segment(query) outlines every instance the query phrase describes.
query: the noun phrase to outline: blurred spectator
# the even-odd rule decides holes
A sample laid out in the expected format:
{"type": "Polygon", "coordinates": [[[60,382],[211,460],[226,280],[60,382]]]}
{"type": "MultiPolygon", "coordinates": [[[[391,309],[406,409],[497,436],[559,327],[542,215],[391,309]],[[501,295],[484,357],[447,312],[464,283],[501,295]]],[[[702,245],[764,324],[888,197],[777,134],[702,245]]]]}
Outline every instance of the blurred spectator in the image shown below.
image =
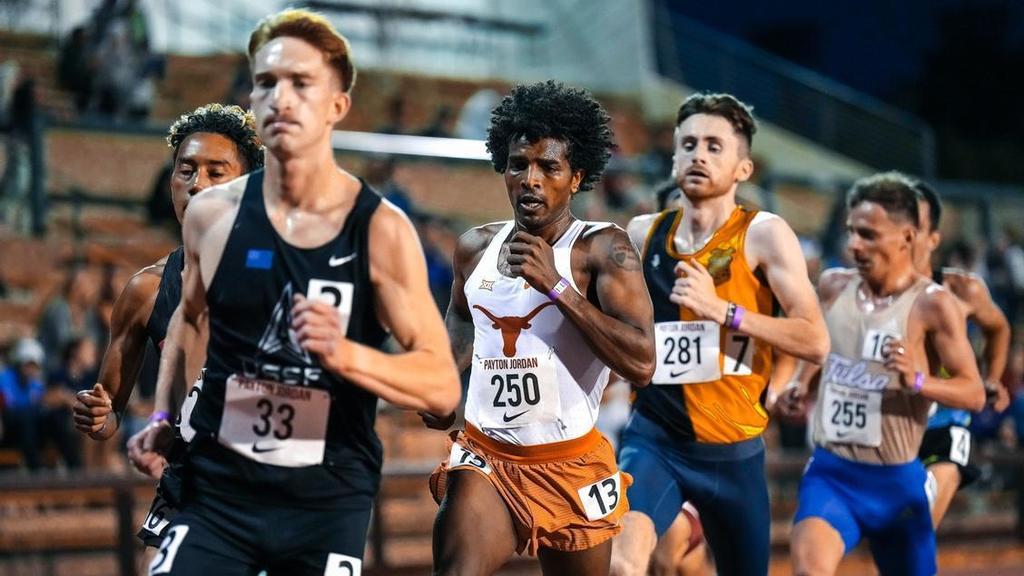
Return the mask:
{"type": "Polygon", "coordinates": [[[74,264],[68,272],[61,292],[48,303],[39,321],[37,331],[39,341],[42,345],[47,357],[46,372],[52,372],[60,368],[61,354],[69,342],[76,336],[85,336],[98,343],[105,342],[102,322],[95,305],[97,292],[95,281],[91,276],[88,269],[83,264],[74,264]]]}
{"type": "Polygon", "coordinates": [[[421,136],[448,138],[452,137],[452,126],[454,119],[453,112],[450,106],[446,105],[441,105],[438,110],[433,121],[424,129],[420,133],[421,136]]]}
{"type": "Polygon", "coordinates": [[[128,23],[121,19],[116,19],[105,28],[106,33],[100,40],[95,53],[96,68],[95,75],[95,108],[100,114],[116,119],[124,119],[128,114],[131,96],[138,80],[138,72],[141,67],[140,55],[133,50],[128,23]]]}
{"type": "Polygon", "coordinates": [[[670,124],[662,124],[652,129],[651,148],[641,156],[639,168],[648,179],[649,183],[653,184],[670,174],[672,170],[674,150],[674,126],[670,124]]]}
{"type": "Polygon", "coordinates": [[[88,49],[88,38],[85,26],[78,26],[72,30],[70,35],[61,46],[58,58],[57,80],[61,88],[70,92],[74,95],[74,101],[77,112],[81,114],[87,110],[92,90],[92,73],[88,49]]]}
{"type": "Polygon", "coordinates": [[[53,440],[67,468],[74,469],[80,467],[81,460],[77,438],[72,428],[70,411],[66,393],[51,394],[42,383],[41,377],[45,356],[42,346],[35,340],[23,339],[16,344],[11,354],[10,367],[0,374],[0,394],[3,398],[5,434],[5,443],[15,446],[21,451],[26,466],[31,470],[40,469],[42,462],[42,450],[47,440],[53,440]]]}
{"type": "Polygon", "coordinates": [[[150,57],[147,19],[136,0],[110,0],[104,2],[93,15],[91,22],[94,40],[92,57],[94,72],[94,100],[91,108],[103,115],[117,120],[146,118],[149,112],[156,88],[156,79],[164,73],[162,59],[150,57]]]}
{"type": "Polygon", "coordinates": [[[5,134],[6,161],[0,183],[0,222],[10,224],[16,231],[29,232],[32,215],[29,206],[33,175],[32,142],[36,119],[35,82],[32,77],[20,78],[18,65],[12,62],[0,66],[0,103],[3,107],[0,112],[0,130],[5,134]]]}
{"type": "Polygon", "coordinates": [[[466,100],[458,116],[454,134],[457,138],[482,140],[486,138],[491,112],[500,102],[502,97],[499,93],[491,89],[480,89],[466,100]]]}
{"type": "Polygon", "coordinates": [[[386,122],[375,129],[375,132],[385,134],[409,134],[410,130],[408,129],[406,120],[407,114],[407,108],[405,98],[401,95],[397,95],[390,100],[387,107],[387,118],[386,122]]]}
{"type": "Polygon", "coordinates": [[[431,292],[442,314],[446,312],[451,296],[451,288],[454,277],[452,259],[458,238],[449,222],[439,216],[420,213],[417,218],[418,228],[422,241],[427,265],[428,279],[431,292]]]}
{"type": "Polygon", "coordinates": [[[236,105],[247,111],[250,107],[250,100],[252,89],[252,78],[248,61],[244,59],[239,61],[235,71],[234,79],[225,100],[225,104],[232,105],[236,105]]]}
{"type": "Polygon", "coordinates": [[[55,371],[49,374],[47,381],[47,389],[63,390],[72,394],[91,388],[96,382],[98,367],[98,351],[97,344],[87,337],[77,336],[71,339],[66,346],[61,359],[61,366],[55,371]]]}
{"type": "Polygon", "coordinates": [[[365,181],[387,200],[402,210],[411,217],[415,216],[416,208],[407,191],[394,181],[394,175],[396,164],[394,157],[387,155],[374,155],[368,158],[363,174],[365,181]]]}
{"type": "Polygon", "coordinates": [[[1004,374],[1003,381],[1011,396],[1012,400],[1008,411],[1015,425],[1018,447],[1024,437],[1024,343],[1018,341],[1011,349],[1006,370],[1004,374]]]}

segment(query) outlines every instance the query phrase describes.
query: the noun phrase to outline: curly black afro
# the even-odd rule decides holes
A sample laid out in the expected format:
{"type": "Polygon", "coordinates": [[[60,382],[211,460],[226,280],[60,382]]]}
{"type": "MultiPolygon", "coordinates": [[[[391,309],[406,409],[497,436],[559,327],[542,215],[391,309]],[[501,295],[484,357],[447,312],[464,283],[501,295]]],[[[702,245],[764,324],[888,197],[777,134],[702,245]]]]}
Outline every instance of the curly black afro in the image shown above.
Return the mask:
{"type": "Polygon", "coordinates": [[[569,165],[574,170],[583,170],[583,177],[579,187],[580,191],[590,190],[600,178],[615,145],[613,132],[608,125],[610,118],[606,111],[587,91],[566,86],[552,80],[526,85],[517,85],[492,112],[486,146],[491,155],[494,169],[503,174],[507,167],[510,143],[523,136],[531,143],[547,137],[556,138],[568,143],[569,165]]]}
{"type": "Polygon", "coordinates": [[[225,106],[215,103],[200,107],[188,114],[183,115],[171,125],[166,139],[176,159],[180,144],[190,135],[201,132],[220,134],[230,139],[236,144],[239,154],[246,164],[247,171],[256,170],[264,165],[263,145],[257,133],[253,114],[237,106],[225,106]]]}

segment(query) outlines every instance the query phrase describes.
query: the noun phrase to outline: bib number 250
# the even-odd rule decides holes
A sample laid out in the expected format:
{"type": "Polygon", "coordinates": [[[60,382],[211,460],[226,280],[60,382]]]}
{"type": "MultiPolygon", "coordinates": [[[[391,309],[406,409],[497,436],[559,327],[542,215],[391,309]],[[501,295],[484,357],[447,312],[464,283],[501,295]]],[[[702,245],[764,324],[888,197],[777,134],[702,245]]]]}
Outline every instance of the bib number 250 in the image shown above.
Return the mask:
{"type": "Polygon", "coordinates": [[[496,388],[492,406],[499,407],[517,407],[524,403],[531,406],[537,405],[540,401],[540,390],[538,378],[535,374],[529,372],[522,375],[515,373],[504,375],[496,374],[491,377],[491,384],[496,388]]]}

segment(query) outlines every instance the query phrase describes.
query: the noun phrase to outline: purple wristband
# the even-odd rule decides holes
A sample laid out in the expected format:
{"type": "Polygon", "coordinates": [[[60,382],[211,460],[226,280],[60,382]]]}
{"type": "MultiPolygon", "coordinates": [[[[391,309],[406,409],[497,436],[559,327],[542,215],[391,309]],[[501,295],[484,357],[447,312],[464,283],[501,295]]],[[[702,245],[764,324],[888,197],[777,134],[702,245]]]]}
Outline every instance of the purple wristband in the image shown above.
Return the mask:
{"type": "Polygon", "coordinates": [[[739,329],[742,320],[745,313],[745,308],[737,304],[735,306],[735,310],[728,327],[733,330],[739,329]]]}
{"type": "Polygon", "coordinates": [[[913,387],[913,391],[915,394],[920,393],[923,386],[925,380],[925,376],[923,372],[917,371],[915,374],[915,378],[913,387]]]}
{"type": "Polygon", "coordinates": [[[157,411],[150,415],[148,422],[150,423],[154,423],[162,421],[170,421],[170,414],[165,411],[157,411]]]}
{"type": "Polygon", "coordinates": [[[552,289],[548,291],[547,295],[550,300],[554,301],[558,300],[561,295],[565,290],[569,288],[570,284],[564,277],[561,277],[552,289]]]}

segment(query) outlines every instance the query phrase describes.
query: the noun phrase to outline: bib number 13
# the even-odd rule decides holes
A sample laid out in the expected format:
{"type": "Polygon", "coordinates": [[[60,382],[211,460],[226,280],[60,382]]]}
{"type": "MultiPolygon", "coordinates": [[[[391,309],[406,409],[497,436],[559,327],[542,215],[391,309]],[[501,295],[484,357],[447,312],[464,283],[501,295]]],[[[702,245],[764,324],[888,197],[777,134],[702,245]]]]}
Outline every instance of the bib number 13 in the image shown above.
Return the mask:
{"type": "Polygon", "coordinates": [[[578,493],[583,504],[588,520],[594,521],[604,517],[613,512],[617,507],[621,497],[621,480],[620,475],[617,471],[615,474],[592,484],[579,489],[578,493]]]}

